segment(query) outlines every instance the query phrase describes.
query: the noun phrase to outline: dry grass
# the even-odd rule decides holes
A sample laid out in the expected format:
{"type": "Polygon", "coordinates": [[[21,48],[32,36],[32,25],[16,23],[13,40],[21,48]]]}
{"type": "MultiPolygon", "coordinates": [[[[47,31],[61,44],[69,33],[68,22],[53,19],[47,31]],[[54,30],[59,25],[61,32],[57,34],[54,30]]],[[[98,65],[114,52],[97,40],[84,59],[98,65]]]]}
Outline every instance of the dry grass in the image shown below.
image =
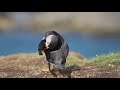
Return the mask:
{"type": "Polygon", "coordinates": [[[24,54],[20,54],[5,56],[1,56],[0,59],[0,78],[56,78],[56,76],[60,78],[64,78],[68,77],[75,78],[114,78],[119,78],[120,76],[120,66],[118,62],[120,61],[118,57],[120,54],[112,54],[101,56],[94,58],[93,59],[89,61],[82,56],[77,53],[71,52],[70,51],[68,58],[67,57],[66,69],[63,73],[63,71],[56,71],[54,68],[51,73],[48,71],[48,67],[45,59],[45,55],[41,56],[37,54],[39,53],[24,54]],[[111,64],[110,60],[111,61],[110,59],[113,58],[114,57],[111,64]],[[117,64],[115,63],[113,62],[117,62],[117,64]],[[105,64],[103,63],[104,61],[105,63],[105,64]],[[106,60],[105,58],[106,56],[106,60]],[[118,61],[115,61],[116,60],[118,61]],[[101,63],[103,64],[100,64],[101,63]]]}

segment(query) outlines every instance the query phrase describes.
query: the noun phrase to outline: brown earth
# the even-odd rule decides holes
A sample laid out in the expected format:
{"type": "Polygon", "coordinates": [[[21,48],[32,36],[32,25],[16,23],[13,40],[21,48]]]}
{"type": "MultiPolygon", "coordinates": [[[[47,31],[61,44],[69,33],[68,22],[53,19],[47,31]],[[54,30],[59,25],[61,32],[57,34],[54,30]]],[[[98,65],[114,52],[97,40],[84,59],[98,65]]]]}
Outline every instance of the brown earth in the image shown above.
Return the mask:
{"type": "Polygon", "coordinates": [[[23,54],[19,54],[17,55],[13,55],[0,57],[0,78],[119,78],[120,76],[120,67],[119,65],[115,65],[109,66],[100,67],[89,65],[71,65],[67,66],[65,71],[63,71],[52,69],[52,70],[50,73],[48,70],[47,64],[45,59],[44,56],[40,56],[36,54],[29,54],[27,55],[23,54]]]}

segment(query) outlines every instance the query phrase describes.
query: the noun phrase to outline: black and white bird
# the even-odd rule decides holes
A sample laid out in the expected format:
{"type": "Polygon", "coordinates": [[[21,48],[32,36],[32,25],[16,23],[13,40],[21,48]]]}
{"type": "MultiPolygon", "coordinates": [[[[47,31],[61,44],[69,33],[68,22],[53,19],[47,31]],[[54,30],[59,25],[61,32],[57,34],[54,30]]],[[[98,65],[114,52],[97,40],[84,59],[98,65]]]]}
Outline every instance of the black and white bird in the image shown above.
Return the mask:
{"type": "Polygon", "coordinates": [[[67,58],[69,52],[69,48],[67,43],[60,34],[59,34],[55,31],[50,31],[46,32],[44,37],[41,41],[38,46],[39,55],[43,55],[42,52],[43,50],[46,56],[46,60],[48,61],[49,71],[51,70],[50,65],[53,64],[58,68],[62,70],[65,69],[66,58],[67,58]]]}

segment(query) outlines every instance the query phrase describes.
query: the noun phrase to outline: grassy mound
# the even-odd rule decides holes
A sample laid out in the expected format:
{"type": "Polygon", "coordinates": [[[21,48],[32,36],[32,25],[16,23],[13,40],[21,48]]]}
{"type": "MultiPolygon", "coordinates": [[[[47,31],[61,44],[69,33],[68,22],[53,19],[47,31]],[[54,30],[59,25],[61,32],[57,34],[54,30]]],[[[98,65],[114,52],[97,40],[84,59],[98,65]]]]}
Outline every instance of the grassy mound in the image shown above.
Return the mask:
{"type": "Polygon", "coordinates": [[[68,57],[67,60],[66,65],[66,69],[64,72],[56,71],[54,73],[50,73],[48,70],[48,68],[47,63],[45,59],[45,55],[41,56],[37,54],[39,53],[23,54],[18,54],[6,56],[1,56],[0,59],[0,78],[56,78],[56,76],[57,74],[57,77],[62,78],[70,77],[73,78],[119,78],[120,76],[120,53],[112,53],[105,55],[97,56],[90,59],[89,60],[85,58],[77,53],[73,52],[70,52],[68,57]]]}

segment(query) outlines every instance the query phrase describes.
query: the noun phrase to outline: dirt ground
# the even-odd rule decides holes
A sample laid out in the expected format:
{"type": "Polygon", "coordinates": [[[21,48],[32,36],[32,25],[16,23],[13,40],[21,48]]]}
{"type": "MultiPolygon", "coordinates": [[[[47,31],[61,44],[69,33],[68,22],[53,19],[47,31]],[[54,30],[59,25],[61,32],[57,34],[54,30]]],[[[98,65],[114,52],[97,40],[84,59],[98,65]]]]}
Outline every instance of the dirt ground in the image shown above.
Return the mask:
{"type": "Polygon", "coordinates": [[[56,70],[55,72],[54,68],[51,72],[47,71],[43,71],[39,69],[35,70],[24,70],[19,68],[13,67],[0,68],[0,78],[118,78],[120,77],[119,73],[120,75],[119,71],[120,73],[120,66],[108,67],[109,66],[105,67],[100,67],[88,66],[82,67],[74,66],[70,66],[68,67],[67,67],[65,71],[58,71],[56,70]]]}
{"type": "MultiPolygon", "coordinates": [[[[48,69],[47,63],[44,57],[45,56],[41,57],[39,55],[35,54],[23,55],[25,54],[20,54],[16,55],[8,56],[4,57],[0,57],[0,78],[120,78],[120,65],[114,65],[100,66],[88,65],[84,65],[82,66],[78,64],[79,65],[74,65],[73,63],[69,65],[67,65],[65,70],[63,71],[57,70],[53,68],[50,73],[50,71],[48,69]]],[[[76,58],[77,56],[74,55],[76,58]]],[[[71,59],[73,58],[68,58],[71,59]]],[[[73,55],[73,53],[71,54],[73,55]]]]}

